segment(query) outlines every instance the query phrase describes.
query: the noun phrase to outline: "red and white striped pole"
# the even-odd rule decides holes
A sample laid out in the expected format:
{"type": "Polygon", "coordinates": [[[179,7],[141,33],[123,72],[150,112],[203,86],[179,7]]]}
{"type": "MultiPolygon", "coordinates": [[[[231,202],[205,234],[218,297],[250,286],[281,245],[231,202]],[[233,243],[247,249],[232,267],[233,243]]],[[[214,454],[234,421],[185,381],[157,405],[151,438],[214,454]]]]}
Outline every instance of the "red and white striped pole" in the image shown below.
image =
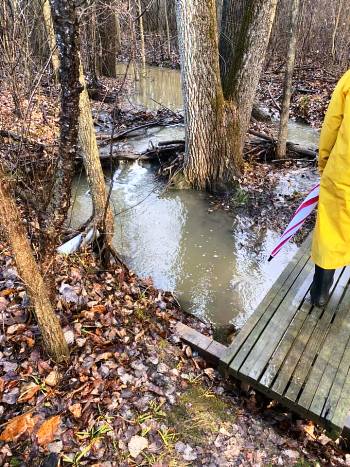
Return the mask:
{"type": "Polygon", "coordinates": [[[302,226],[305,221],[317,205],[319,198],[319,192],[320,186],[318,183],[309,193],[302,203],[295,212],[290,222],[272,252],[268,260],[271,261],[278,253],[281,249],[293,236],[302,226]]]}

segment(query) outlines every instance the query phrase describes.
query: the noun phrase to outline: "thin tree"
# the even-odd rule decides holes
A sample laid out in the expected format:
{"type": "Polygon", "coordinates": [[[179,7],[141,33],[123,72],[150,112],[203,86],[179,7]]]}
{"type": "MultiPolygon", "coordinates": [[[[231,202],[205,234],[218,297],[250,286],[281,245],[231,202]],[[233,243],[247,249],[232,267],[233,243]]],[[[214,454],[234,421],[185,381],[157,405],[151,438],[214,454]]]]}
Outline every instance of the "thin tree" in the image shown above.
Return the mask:
{"type": "MultiPolygon", "coordinates": [[[[82,150],[82,154],[84,165],[87,175],[92,198],[93,208],[93,226],[96,231],[98,230],[102,238],[101,247],[103,251],[105,260],[108,260],[109,252],[113,250],[112,241],[114,230],[114,221],[112,211],[109,205],[102,167],[100,160],[98,147],[93,122],[90,103],[82,66],[80,58],[80,52],[77,56],[81,89],[79,105],[79,142],[82,150]]],[[[46,25],[47,31],[52,25],[51,15],[46,14],[47,20],[46,25]]],[[[50,46],[53,51],[56,47],[56,43],[50,42],[50,46]]],[[[57,73],[57,61],[53,61],[52,64],[57,73]]],[[[49,37],[54,37],[52,34],[48,33],[49,37]]]]}
{"type": "Polygon", "coordinates": [[[286,153],[288,133],[288,125],[290,109],[290,104],[292,93],[292,81],[295,63],[297,38],[298,22],[300,4],[300,0],[292,0],[291,4],[289,36],[289,42],[283,88],[283,95],[280,120],[278,140],[276,152],[277,158],[282,159],[286,157],[286,153]]]}
{"type": "Polygon", "coordinates": [[[115,8],[115,4],[114,0],[104,0],[99,2],[99,17],[98,22],[99,26],[98,28],[101,45],[101,74],[108,77],[116,77],[117,54],[119,50],[118,40],[120,39],[118,31],[119,22],[115,8]]]}
{"type": "MultiPolygon", "coordinates": [[[[185,176],[192,186],[199,189],[219,190],[231,185],[243,170],[243,144],[248,127],[254,98],[275,12],[277,0],[250,0],[245,7],[243,20],[238,30],[233,60],[227,62],[225,82],[221,83],[218,41],[216,0],[209,0],[205,2],[198,0],[177,0],[177,20],[182,73],[182,82],[185,105],[186,137],[185,176]]],[[[229,2],[225,1],[223,7],[223,21],[226,16],[226,9],[229,2]]]]}
{"type": "Polygon", "coordinates": [[[27,287],[34,309],[36,318],[41,332],[43,345],[49,355],[58,363],[69,360],[69,351],[57,316],[56,316],[49,298],[47,286],[44,281],[34,257],[19,211],[11,194],[10,180],[5,174],[0,163],[0,221],[7,240],[11,247],[14,254],[17,267],[21,278],[27,287]]]}

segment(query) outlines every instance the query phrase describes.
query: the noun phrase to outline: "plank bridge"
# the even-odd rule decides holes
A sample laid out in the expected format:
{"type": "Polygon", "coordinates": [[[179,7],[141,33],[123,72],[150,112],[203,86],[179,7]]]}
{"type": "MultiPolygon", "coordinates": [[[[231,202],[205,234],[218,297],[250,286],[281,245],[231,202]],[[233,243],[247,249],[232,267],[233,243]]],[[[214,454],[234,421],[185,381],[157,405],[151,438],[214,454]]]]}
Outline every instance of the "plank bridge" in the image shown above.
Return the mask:
{"type": "Polygon", "coordinates": [[[350,287],[350,268],[344,268],[336,271],[329,301],[324,308],[312,307],[308,297],[314,269],[309,256],[310,237],[299,250],[229,347],[224,346],[181,324],[178,325],[178,332],[184,340],[206,356],[215,360],[219,367],[236,378],[248,383],[257,390],[278,401],[304,418],[309,419],[325,427],[332,437],[338,437],[341,433],[349,439],[350,429],[350,287]]]}

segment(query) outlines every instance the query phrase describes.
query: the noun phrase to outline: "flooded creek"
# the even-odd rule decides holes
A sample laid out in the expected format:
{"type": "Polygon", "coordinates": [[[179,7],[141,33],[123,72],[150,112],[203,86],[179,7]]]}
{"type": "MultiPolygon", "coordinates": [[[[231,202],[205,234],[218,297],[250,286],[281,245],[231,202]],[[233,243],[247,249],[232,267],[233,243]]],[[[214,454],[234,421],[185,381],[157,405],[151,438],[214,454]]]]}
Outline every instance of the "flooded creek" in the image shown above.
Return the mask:
{"type": "MultiPolygon", "coordinates": [[[[219,327],[232,323],[238,328],[243,325],[297,250],[296,244],[288,244],[277,258],[268,264],[267,259],[280,233],[262,227],[251,218],[244,216],[233,217],[223,210],[213,210],[207,194],[189,190],[165,190],[165,186],[156,176],[154,166],[136,163],[121,163],[119,168],[108,183],[113,183],[111,201],[116,214],[114,244],[129,266],[141,277],[151,277],[156,287],[174,292],[184,309],[219,327]]],[[[132,102],[154,108],[152,99],[172,108],[182,107],[179,71],[150,67],[151,80],[144,78],[135,85],[134,93],[129,97],[132,102]]],[[[151,142],[180,138],[184,132],[183,125],[167,128],[152,128],[143,133],[127,139],[122,144],[128,145],[136,152],[142,152],[151,142]]],[[[82,176],[76,183],[73,191],[74,199],[73,214],[74,226],[78,226],[91,215],[91,202],[86,179],[82,176]]],[[[284,194],[292,193],[297,190],[307,190],[315,181],[316,174],[303,178],[299,187],[298,178],[288,177],[281,179],[279,185],[284,194]]],[[[303,141],[317,143],[317,132],[292,124],[293,140],[298,143],[303,141]]]]}

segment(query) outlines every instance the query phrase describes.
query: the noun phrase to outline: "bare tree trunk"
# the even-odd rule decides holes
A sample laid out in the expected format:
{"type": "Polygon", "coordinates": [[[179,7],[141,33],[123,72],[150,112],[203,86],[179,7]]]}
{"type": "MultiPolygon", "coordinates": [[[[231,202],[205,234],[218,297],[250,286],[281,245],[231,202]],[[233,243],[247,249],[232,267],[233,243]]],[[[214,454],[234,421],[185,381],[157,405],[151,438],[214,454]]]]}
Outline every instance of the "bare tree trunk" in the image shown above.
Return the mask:
{"type": "Polygon", "coordinates": [[[82,66],[80,61],[80,82],[83,88],[80,98],[79,105],[80,109],[79,118],[79,141],[81,146],[84,165],[87,175],[91,192],[93,207],[93,221],[96,228],[102,234],[104,242],[103,248],[109,250],[112,248],[112,241],[114,230],[114,221],[112,212],[108,203],[105,182],[100,160],[95,131],[92,116],[90,102],[87,90],[82,66]]]}
{"type": "Polygon", "coordinates": [[[51,61],[54,74],[56,83],[59,81],[59,69],[60,63],[59,54],[56,45],[56,40],[52,21],[51,10],[49,0],[44,0],[42,7],[44,21],[50,49],[51,55],[51,61]]]}
{"type": "Polygon", "coordinates": [[[331,51],[333,59],[334,63],[335,62],[336,56],[336,52],[335,41],[339,24],[341,14],[343,7],[344,2],[343,0],[339,0],[338,11],[337,15],[336,16],[335,23],[332,35],[332,47],[331,51]]]}
{"type": "Polygon", "coordinates": [[[109,77],[116,77],[116,58],[118,51],[117,41],[118,39],[118,29],[116,13],[114,10],[113,0],[103,0],[100,10],[99,19],[100,28],[99,28],[102,52],[101,69],[102,75],[109,77]]]}
{"type": "Polygon", "coordinates": [[[222,16],[222,26],[220,54],[222,61],[221,74],[223,90],[225,99],[232,102],[237,109],[238,131],[237,143],[234,150],[242,157],[245,137],[248,130],[255,96],[266,53],[277,4],[277,0],[224,0],[222,16]],[[241,19],[238,23],[234,20],[237,13],[235,7],[239,9],[238,13],[241,19]],[[231,41],[225,48],[223,42],[225,37],[231,41]],[[233,29],[230,33],[230,24],[233,29]]]}
{"type": "Polygon", "coordinates": [[[79,80],[79,32],[76,11],[74,3],[63,0],[51,0],[51,8],[57,43],[60,51],[60,73],[61,95],[60,130],[60,139],[59,154],[51,197],[45,214],[46,238],[44,264],[47,268],[51,262],[58,243],[58,239],[70,205],[72,179],[74,174],[74,162],[76,158],[77,148],[79,110],[79,98],[81,87],[79,80]]]}
{"type": "Polygon", "coordinates": [[[142,9],[141,0],[137,0],[138,4],[139,18],[140,40],[141,52],[141,57],[142,69],[143,67],[142,73],[145,73],[146,63],[145,47],[144,30],[143,20],[142,9]]]}
{"type": "Polygon", "coordinates": [[[26,285],[31,298],[42,337],[43,345],[50,356],[58,363],[68,361],[69,357],[69,351],[58,319],[52,307],[47,290],[34,258],[18,209],[10,193],[10,188],[9,183],[0,165],[0,218],[7,240],[13,251],[20,276],[26,285]]]}
{"type": "Polygon", "coordinates": [[[288,49],[284,81],[282,106],[281,110],[279,132],[277,148],[276,154],[278,159],[286,158],[286,150],[288,134],[288,126],[290,106],[292,91],[292,81],[295,62],[297,37],[298,15],[299,17],[300,0],[292,0],[291,6],[290,19],[289,44],[288,49]]]}
{"type": "Polygon", "coordinates": [[[236,125],[236,111],[229,103],[225,103],[220,81],[216,11],[216,0],[209,0],[205,2],[198,0],[177,0],[177,19],[182,72],[182,82],[185,105],[186,143],[185,176],[193,187],[212,191],[219,190],[233,181],[235,176],[242,170],[242,159],[235,153],[236,125]]]}
{"type": "MultiPolygon", "coordinates": [[[[277,0],[240,0],[239,4],[244,9],[243,20],[235,29],[237,37],[233,54],[228,52],[225,62],[225,75],[220,80],[216,0],[205,1],[195,0],[177,0],[177,22],[178,26],[186,125],[186,158],[185,175],[192,186],[200,189],[217,190],[233,183],[243,170],[243,144],[248,127],[254,99],[275,12],[277,0]]],[[[224,0],[223,27],[229,21],[228,14],[233,19],[235,0],[224,0]]]]}
{"type": "MultiPolygon", "coordinates": [[[[79,130],[78,135],[81,148],[84,165],[88,179],[92,197],[94,218],[93,221],[95,228],[99,230],[103,241],[101,247],[105,255],[106,261],[108,256],[108,251],[112,250],[112,241],[114,230],[114,221],[112,212],[110,206],[107,206],[107,195],[102,167],[101,165],[94,127],[92,116],[90,103],[79,53],[78,54],[79,79],[82,91],[79,100],[79,130]]],[[[74,158],[72,158],[72,163],[74,163],[74,158]]],[[[73,174],[73,168],[71,173],[73,174]]]]}
{"type": "Polygon", "coordinates": [[[139,72],[137,64],[136,55],[137,45],[135,27],[135,23],[133,18],[131,4],[131,0],[129,0],[128,3],[129,26],[129,28],[131,39],[131,62],[133,66],[134,76],[134,80],[137,81],[139,80],[139,72]]]}
{"type": "Polygon", "coordinates": [[[170,30],[169,26],[168,9],[168,0],[164,0],[164,10],[165,20],[166,30],[167,42],[168,58],[170,61],[171,57],[171,47],[170,30]]]}

